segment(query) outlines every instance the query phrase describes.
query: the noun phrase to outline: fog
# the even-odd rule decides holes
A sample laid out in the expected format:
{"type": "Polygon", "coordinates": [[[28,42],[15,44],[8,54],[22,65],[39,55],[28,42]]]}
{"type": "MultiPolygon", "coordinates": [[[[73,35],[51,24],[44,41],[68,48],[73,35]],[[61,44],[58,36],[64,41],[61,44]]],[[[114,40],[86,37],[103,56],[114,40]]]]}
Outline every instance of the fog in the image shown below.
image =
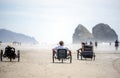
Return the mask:
{"type": "Polygon", "coordinates": [[[93,27],[97,24],[99,23],[103,23],[107,24],[116,31],[118,35],[120,35],[120,31],[119,33],[120,27],[120,21],[119,23],[120,17],[120,0],[0,0],[0,28],[2,28],[10,30],[16,32],[25,34],[31,36],[35,37],[37,41],[39,41],[40,44],[46,44],[50,43],[51,44],[56,43],[61,40],[65,41],[67,43],[72,43],[72,36],[74,32],[74,30],[77,26],[79,24],[83,24],[91,33],[93,27]]]}
{"type": "MultiPolygon", "coordinates": [[[[3,49],[8,45],[15,47],[16,49],[25,50],[47,50],[52,51],[53,48],[59,45],[60,44],[35,44],[37,45],[29,44],[15,45],[13,45],[10,43],[3,43],[0,48],[1,49],[3,49]]],[[[93,46],[94,48],[94,52],[97,53],[119,53],[120,52],[120,48],[119,46],[117,50],[114,43],[111,43],[111,46],[110,43],[98,43],[98,45],[96,48],[94,44],[93,46]]],[[[80,47],[81,49],[81,44],[65,44],[64,46],[69,48],[73,53],[76,53],[76,49],[77,51],[80,47]]]]}

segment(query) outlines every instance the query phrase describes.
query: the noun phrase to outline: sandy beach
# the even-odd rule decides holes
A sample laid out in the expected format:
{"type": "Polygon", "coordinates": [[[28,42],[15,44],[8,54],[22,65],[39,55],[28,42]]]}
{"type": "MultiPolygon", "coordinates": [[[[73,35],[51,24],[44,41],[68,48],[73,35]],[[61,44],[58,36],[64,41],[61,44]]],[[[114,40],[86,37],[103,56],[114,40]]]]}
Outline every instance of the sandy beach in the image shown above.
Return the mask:
{"type": "Polygon", "coordinates": [[[73,57],[71,65],[67,60],[62,63],[55,59],[56,63],[52,63],[52,53],[51,49],[45,49],[47,48],[42,49],[34,48],[35,49],[29,48],[25,48],[27,49],[20,48],[21,50],[20,49],[21,54],[21,58],[20,62],[17,62],[17,59],[16,59],[11,62],[9,62],[9,59],[2,59],[5,61],[1,62],[0,63],[0,78],[89,78],[120,78],[120,54],[119,50],[117,53],[106,53],[98,52],[98,50],[96,50],[96,60],[94,61],[89,59],[85,60],[77,60],[76,56],[76,52],[73,48],[72,53],[72,57],[73,57]]]}

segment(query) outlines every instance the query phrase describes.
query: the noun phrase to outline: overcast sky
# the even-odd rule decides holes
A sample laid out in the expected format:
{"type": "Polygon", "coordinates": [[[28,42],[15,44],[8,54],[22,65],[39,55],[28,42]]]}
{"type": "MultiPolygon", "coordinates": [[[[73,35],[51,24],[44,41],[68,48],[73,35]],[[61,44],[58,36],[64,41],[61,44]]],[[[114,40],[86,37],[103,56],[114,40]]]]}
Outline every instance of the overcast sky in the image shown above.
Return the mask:
{"type": "Polygon", "coordinates": [[[67,43],[72,43],[72,36],[74,32],[74,29],[78,26],[76,25],[81,24],[84,25],[91,33],[93,27],[97,24],[100,23],[104,23],[110,25],[117,33],[120,37],[120,0],[0,0],[0,28],[4,28],[10,30],[20,33],[35,37],[40,43],[56,43],[61,40],[65,41],[67,43]]]}

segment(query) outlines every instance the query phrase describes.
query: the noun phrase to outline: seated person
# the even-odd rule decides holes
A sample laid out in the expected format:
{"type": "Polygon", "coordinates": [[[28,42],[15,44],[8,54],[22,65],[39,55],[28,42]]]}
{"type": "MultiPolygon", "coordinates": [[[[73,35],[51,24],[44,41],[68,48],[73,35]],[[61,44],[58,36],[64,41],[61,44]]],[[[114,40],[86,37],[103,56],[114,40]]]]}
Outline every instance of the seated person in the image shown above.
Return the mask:
{"type": "Polygon", "coordinates": [[[93,52],[93,45],[91,41],[90,44],[91,45],[86,45],[83,41],[82,43],[82,48],[78,49],[77,52],[78,52],[82,51],[80,52],[83,52],[87,50],[91,50],[91,47],[93,52]],[[79,50],[80,50],[80,51],[79,51],[79,50]]]}
{"type": "Polygon", "coordinates": [[[77,51],[81,50],[82,53],[83,50],[83,46],[84,48],[85,44],[86,43],[82,42],[82,48],[79,48],[77,51]]]}
{"type": "Polygon", "coordinates": [[[8,45],[5,49],[5,51],[4,56],[8,56],[8,54],[13,53],[11,54],[16,55],[15,52],[15,48],[8,45]]]}
{"type": "Polygon", "coordinates": [[[60,41],[59,44],[60,45],[52,49],[55,56],[55,54],[56,54],[58,49],[65,49],[70,53],[67,53],[67,56],[71,55],[71,50],[70,50],[66,47],[64,47],[64,42],[62,41],[60,41]]]}

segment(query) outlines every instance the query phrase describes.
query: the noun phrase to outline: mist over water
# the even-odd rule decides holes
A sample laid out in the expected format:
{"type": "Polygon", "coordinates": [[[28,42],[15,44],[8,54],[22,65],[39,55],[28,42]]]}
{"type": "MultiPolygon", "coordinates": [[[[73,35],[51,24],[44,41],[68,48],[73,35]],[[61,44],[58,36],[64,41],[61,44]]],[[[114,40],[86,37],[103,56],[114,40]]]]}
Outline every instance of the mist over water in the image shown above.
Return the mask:
{"type": "MultiPolygon", "coordinates": [[[[111,45],[108,43],[98,43],[98,46],[96,48],[94,44],[94,52],[97,53],[120,53],[120,47],[116,48],[118,49],[116,51],[115,43],[111,43],[111,45]]],[[[68,45],[71,50],[75,51],[79,49],[80,47],[81,49],[81,44],[70,44],[72,45],[68,45]]],[[[67,46],[67,45],[66,44],[66,46],[67,46]]]]}
{"type": "Polygon", "coordinates": [[[116,50],[115,43],[111,43],[111,45],[108,43],[98,43],[98,46],[96,47],[94,47],[95,52],[104,53],[120,53],[120,48],[119,46],[116,50]]]}
{"type": "MultiPolygon", "coordinates": [[[[0,48],[1,49],[3,49],[4,50],[7,45],[9,45],[16,48],[16,50],[48,50],[52,52],[52,49],[57,46],[59,45],[57,44],[39,44],[35,45],[31,44],[22,44],[21,46],[17,45],[13,45],[9,43],[5,43],[1,45],[0,48]]],[[[111,43],[111,46],[110,43],[98,43],[98,45],[96,48],[94,44],[94,52],[97,53],[120,53],[120,48],[119,46],[117,50],[116,51],[115,44],[116,43],[111,43]]],[[[76,49],[77,51],[80,47],[81,49],[81,44],[65,44],[64,46],[69,48],[73,53],[76,53],[76,49]]]]}
{"type": "MultiPolygon", "coordinates": [[[[98,45],[96,48],[94,44],[94,52],[97,53],[120,53],[120,48],[119,46],[117,50],[116,51],[115,43],[111,43],[111,45],[108,43],[98,43],[98,45]]],[[[38,50],[42,50],[40,49],[47,50],[51,50],[51,52],[53,48],[59,45],[57,44],[40,44],[38,45],[31,45],[27,47],[30,48],[38,50]]],[[[64,46],[69,48],[73,53],[76,53],[76,49],[77,51],[80,47],[81,49],[81,44],[65,44],[64,46]]]]}

